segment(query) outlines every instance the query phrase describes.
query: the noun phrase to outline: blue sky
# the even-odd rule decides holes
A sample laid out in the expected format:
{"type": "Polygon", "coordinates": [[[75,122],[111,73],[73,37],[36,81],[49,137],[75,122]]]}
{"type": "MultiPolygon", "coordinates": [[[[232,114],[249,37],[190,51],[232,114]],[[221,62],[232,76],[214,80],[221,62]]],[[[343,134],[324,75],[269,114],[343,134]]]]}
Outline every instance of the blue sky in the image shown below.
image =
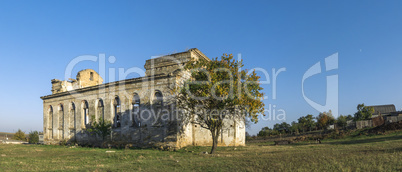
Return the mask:
{"type": "MultiPolygon", "coordinates": [[[[66,66],[72,59],[82,55],[97,55],[104,53],[106,57],[116,56],[116,63],[106,63],[108,68],[120,68],[143,67],[145,60],[152,56],[184,51],[189,48],[197,48],[212,59],[225,53],[241,54],[247,68],[262,68],[269,72],[271,84],[263,86],[269,99],[265,100],[266,106],[271,105],[286,112],[286,122],[291,122],[303,115],[309,114],[318,115],[318,111],[311,107],[303,98],[301,86],[303,74],[312,66],[318,62],[324,63],[324,58],[338,52],[338,69],[317,75],[305,81],[305,92],[309,98],[321,104],[325,104],[326,92],[326,76],[339,75],[339,114],[355,114],[357,104],[363,103],[367,105],[388,104],[395,104],[398,110],[402,108],[402,82],[400,78],[402,59],[402,3],[398,1],[257,1],[136,1],[101,2],[95,1],[49,1],[45,2],[27,1],[0,1],[0,74],[1,78],[0,121],[0,131],[14,132],[19,128],[25,131],[42,130],[42,102],[40,96],[51,94],[51,78],[63,79],[66,66]],[[272,68],[287,68],[277,76],[277,99],[272,99],[272,68]]],[[[282,121],[270,121],[262,120],[247,130],[254,135],[262,128],[282,121]]],[[[86,62],[74,67],[74,72],[87,68],[98,70],[97,63],[86,62]]]]}

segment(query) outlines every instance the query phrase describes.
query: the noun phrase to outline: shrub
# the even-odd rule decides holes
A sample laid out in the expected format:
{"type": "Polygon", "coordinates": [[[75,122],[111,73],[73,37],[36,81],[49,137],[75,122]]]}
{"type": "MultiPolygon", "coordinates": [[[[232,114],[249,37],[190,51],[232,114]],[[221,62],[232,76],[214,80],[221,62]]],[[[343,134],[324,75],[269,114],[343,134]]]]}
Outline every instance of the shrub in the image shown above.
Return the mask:
{"type": "Polygon", "coordinates": [[[62,142],[61,140],[59,144],[62,146],[67,146],[68,145],[67,140],[62,140],[62,142]]]}
{"type": "Polygon", "coordinates": [[[25,133],[22,131],[20,130],[22,129],[18,129],[18,131],[14,134],[13,139],[16,140],[26,141],[25,133]]]}
{"type": "Polygon", "coordinates": [[[31,131],[28,136],[29,143],[34,144],[40,143],[39,142],[39,132],[37,131],[31,131]]]}
{"type": "Polygon", "coordinates": [[[90,126],[91,127],[86,130],[93,135],[101,135],[103,142],[107,136],[110,135],[111,131],[112,122],[105,120],[101,117],[99,118],[98,122],[96,121],[94,116],[91,116],[92,120],[90,121],[93,121],[90,126]]]}

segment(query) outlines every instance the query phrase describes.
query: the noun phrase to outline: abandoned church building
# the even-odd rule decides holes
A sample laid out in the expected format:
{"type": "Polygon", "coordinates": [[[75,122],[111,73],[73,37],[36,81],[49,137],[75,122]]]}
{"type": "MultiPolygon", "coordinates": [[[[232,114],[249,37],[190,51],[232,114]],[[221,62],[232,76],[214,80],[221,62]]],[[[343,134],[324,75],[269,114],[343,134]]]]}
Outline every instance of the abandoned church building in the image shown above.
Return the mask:
{"type": "MultiPolygon", "coordinates": [[[[187,51],[154,58],[147,60],[144,66],[146,76],[107,83],[103,83],[103,79],[96,71],[89,69],[79,71],[75,78],[64,81],[55,79],[51,80],[53,94],[41,97],[43,101],[43,122],[44,140],[46,144],[56,144],[62,141],[73,142],[80,144],[88,144],[99,143],[107,140],[112,143],[129,144],[136,146],[148,146],[161,145],[178,148],[191,145],[208,146],[213,145],[210,131],[176,117],[174,99],[170,100],[172,90],[188,76],[188,72],[181,70],[183,65],[192,59],[202,59],[211,60],[196,48],[187,51]],[[111,134],[104,140],[99,136],[91,134],[87,130],[94,119],[99,121],[100,117],[112,123],[111,134]]],[[[225,124],[219,137],[218,146],[245,146],[245,125],[243,121],[225,119],[225,124]]]]}

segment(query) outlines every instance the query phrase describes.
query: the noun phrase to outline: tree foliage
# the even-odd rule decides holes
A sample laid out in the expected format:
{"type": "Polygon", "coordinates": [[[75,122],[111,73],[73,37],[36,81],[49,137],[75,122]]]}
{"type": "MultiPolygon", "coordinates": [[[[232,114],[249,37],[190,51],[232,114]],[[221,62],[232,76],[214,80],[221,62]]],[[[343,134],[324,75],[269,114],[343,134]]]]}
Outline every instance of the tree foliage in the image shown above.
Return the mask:
{"type": "Polygon", "coordinates": [[[193,59],[185,65],[184,69],[191,74],[191,78],[183,83],[183,85],[175,90],[176,94],[177,105],[191,122],[199,125],[203,128],[208,129],[212,135],[213,143],[211,153],[214,153],[217,145],[217,140],[223,126],[225,118],[244,121],[246,117],[256,123],[258,120],[258,114],[264,113],[264,104],[262,101],[263,96],[262,89],[259,82],[260,77],[253,71],[249,72],[247,69],[242,69],[243,65],[243,61],[238,61],[234,59],[232,54],[224,54],[220,59],[216,58],[211,60],[197,59],[193,59]]]}
{"type": "Polygon", "coordinates": [[[347,116],[341,115],[337,118],[336,123],[337,125],[343,129],[347,126],[347,121],[351,120],[350,117],[351,119],[351,115],[347,116]]]}
{"type": "Polygon", "coordinates": [[[18,129],[18,131],[14,134],[13,139],[16,140],[26,141],[26,137],[24,132],[20,129],[18,129]]]}
{"type": "Polygon", "coordinates": [[[318,125],[320,128],[325,130],[328,126],[333,124],[335,123],[335,119],[332,115],[332,113],[330,109],[328,112],[323,112],[318,115],[317,120],[318,125]]]}
{"type": "Polygon", "coordinates": [[[283,123],[278,123],[274,125],[273,130],[277,131],[281,133],[289,133],[290,131],[291,125],[285,122],[281,122],[283,123]]]}
{"type": "Polygon", "coordinates": [[[301,126],[300,124],[294,121],[291,123],[290,131],[293,133],[297,133],[298,134],[300,132],[301,126]]]}
{"type": "Polygon", "coordinates": [[[354,117],[353,116],[349,114],[350,115],[346,116],[346,120],[349,121],[354,119],[354,117]]]}
{"type": "Polygon", "coordinates": [[[298,122],[300,126],[304,133],[307,130],[313,131],[312,130],[316,125],[316,121],[315,123],[313,115],[309,114],[308,115],[300,117],[298,120],[298,122]]]}
{"type": "Polygon", "coordinates": [[[32,144],[36,144],[39,143],[39,132],[37,131],[31,131],[28,136],[28,142],[32,144]]]}
{"type": "Polygon", "coordinates": [[[261,137],[265,137],[274,135],[274,131],[268,127],[265,127],[261,129],[257,135],[257,136],[261,137]]]}
{"type": "Polygon", "coordinates": [[[371,119],[372,115],[374,112],[374,108],[372,107],[365,106],[364,103],[363,104],[359,104],[357,107],[357,111],[358,110],[354,115],[354,120],[357,121],[363,120],[367,120],[371,119]]]}

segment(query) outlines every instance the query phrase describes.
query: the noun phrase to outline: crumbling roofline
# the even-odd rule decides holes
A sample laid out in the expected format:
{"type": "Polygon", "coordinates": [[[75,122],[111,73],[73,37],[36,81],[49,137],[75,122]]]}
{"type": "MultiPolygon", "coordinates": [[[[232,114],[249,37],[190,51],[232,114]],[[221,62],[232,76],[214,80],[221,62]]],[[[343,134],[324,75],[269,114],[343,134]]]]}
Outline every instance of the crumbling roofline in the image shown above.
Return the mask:
{"type": "Polygon", "coordinates": [[[123,80],[107,83],[93,86],[82,88],[77,89],[54,94],[40,97],[43,100],[49,99],[66,95],[72,94],[76,94],[87,91],[94,90],[101,88],[109,87],[119,85],[122,83],[126,84],[138,82],[149,81],[165,78],[170,77],[169,75],[163,74],[158,74],[160,75],[148,76],[147,76],[135,78],[123,80]]]}

